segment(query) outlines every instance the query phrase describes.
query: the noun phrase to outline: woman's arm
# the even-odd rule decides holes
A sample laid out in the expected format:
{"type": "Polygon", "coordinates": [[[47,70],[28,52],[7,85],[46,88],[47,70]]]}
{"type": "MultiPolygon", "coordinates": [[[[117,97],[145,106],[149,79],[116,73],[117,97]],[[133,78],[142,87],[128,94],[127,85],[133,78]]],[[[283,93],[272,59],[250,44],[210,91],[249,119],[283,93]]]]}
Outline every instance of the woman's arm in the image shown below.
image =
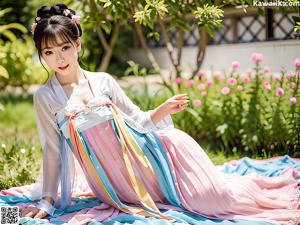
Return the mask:
{"type": "Polygon", "coordinates": [[[186,94],[176,95],[172,97],[167,100],[162,104],[153,110],[150,110],[146,112],[141,111],[139,107],[134,104],[125,94],[119,85],[113,77],[106,73],[107,79],[108,77],[107,83],[112,101],[128,116],[146,129],[148,130],[157,129],[156,125],[163,120],[167,118],[172,114],[176,113],[182,110],[187,106],[188,102],[188,98],[186,94]]]}
{"type": "Polygon", "coordinates": [[[39,137],[43,153],[43,181],[41,185],[41,189],[42,194],[41,199],[47,202],[40,201],[39,207],[45,210],[40,209],[36,207],[29,207],[21,211],[21,216],[25,216],[37,218],[43,218],[48,214],[45,208],[49,202],[52,206],[56,199],[57,191],[59,183],[60,173],[60,143],[58,129],[55,120],[54,114],[49,106],[49,100],[47,100],[47,93],[44,86],[37,91],[34,96],[34,108],[39,137]]]}

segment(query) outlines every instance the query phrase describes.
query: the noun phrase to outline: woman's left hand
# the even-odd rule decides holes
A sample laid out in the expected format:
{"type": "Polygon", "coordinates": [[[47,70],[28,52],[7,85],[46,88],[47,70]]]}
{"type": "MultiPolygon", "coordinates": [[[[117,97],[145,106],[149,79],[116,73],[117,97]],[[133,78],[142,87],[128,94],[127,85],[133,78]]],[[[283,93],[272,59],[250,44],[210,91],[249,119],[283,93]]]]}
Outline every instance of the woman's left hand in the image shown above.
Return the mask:
{"type": "Polygon", "coordinates": [[[183,110],[187,107],[189,102],[189,98],[187,94],[177,94],[179,95],[174,95],[174,96],[166,100],[164,104],[163,102],[163,107],[167,114],[174,114],[179,112],[183,110]]]}

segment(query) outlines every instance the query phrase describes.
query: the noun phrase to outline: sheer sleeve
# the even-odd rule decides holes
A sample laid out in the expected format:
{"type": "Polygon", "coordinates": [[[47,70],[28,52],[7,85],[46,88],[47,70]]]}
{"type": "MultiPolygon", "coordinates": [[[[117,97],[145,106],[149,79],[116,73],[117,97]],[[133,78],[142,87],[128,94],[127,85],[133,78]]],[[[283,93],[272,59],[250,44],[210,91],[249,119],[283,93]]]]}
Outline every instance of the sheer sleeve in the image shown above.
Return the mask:
{"type": "Polygon", "coordinates": [[[43,153],[42,178],[42,190],[41,197],[50,196],[55,202],[56,200],[60,175],[60,162],[61,164],[60,155],[60,141],[58,127],[57,127],[54,113],[53,113],[49,104],[49,100],[47,100],[47,95],[42,88],[35,93],[34,98],[34,108],[36,119],[37,126],[41,145],[43,153]]]}
{"type": "Polygon", "coordinates": [[[117,105],[120,110],[137,123],[139,124],[147,130],[155,130],[162,129],[168,127],[174,127],[173,122],[170,115],[169,115],[161,121],[159,123],[155,124],[153,122],[150,114],[151,110],[144,112],[127,97],[119,85],[116,81],[112,76],[108,75],[109,79],[108,83],[111,95],[112,96],[110,96],[113,102],[117,105]]]}

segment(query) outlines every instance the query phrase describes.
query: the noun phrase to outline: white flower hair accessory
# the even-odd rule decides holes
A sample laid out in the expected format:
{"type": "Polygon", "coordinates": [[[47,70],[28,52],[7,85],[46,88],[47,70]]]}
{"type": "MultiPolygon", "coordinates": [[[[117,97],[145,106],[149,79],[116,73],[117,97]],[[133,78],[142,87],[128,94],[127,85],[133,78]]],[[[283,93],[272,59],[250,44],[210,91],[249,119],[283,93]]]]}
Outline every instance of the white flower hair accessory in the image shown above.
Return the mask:
{"type": "MultiPolygon", "coordinates": [[[[31,26],[31,33],[34,34],[37,24],[41,19],[41,17],[36,17],[35,21],[31,26]]],[[[71,19],[72,21],[73,22],[77,24],[80,24],[80,19],[81,17],[76,15],[72,15],[71,19]]],[[[71,13],[69,9],[65,9],[62,14],[65,16],[67,16],[71,13]]]]}
{"type": "Polygon", "coordinates": [[[65,9],[64,11],[63,9],[63,15],[66,16],[67,16],[71,13],[69,9],[65,9]]]}
{"type": "Polygon", "coordinates": [[[73,15],[71,20],[75,23],[78,24],[80,24],[80,16],[74,15],[73,15]]]}
{"type": "Polygon", "coordinates": [[[37,17],[36,16],[35,21],[31,26],[31,32],[33,35],[36,28],[37,24],[41,19],[41,17],[37,17]]]}

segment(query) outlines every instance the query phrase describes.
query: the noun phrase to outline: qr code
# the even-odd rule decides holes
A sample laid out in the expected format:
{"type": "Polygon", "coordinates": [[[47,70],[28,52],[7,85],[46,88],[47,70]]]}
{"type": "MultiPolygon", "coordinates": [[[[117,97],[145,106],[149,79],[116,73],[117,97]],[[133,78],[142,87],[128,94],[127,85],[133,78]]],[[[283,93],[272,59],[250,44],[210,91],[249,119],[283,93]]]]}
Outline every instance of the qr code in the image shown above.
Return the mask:
{"type": "Polygon", "coordinates": [[[18,225],[19,223],[19,207],[17,206],[1,206],[0,223],[2,225],[18,225]]]}

